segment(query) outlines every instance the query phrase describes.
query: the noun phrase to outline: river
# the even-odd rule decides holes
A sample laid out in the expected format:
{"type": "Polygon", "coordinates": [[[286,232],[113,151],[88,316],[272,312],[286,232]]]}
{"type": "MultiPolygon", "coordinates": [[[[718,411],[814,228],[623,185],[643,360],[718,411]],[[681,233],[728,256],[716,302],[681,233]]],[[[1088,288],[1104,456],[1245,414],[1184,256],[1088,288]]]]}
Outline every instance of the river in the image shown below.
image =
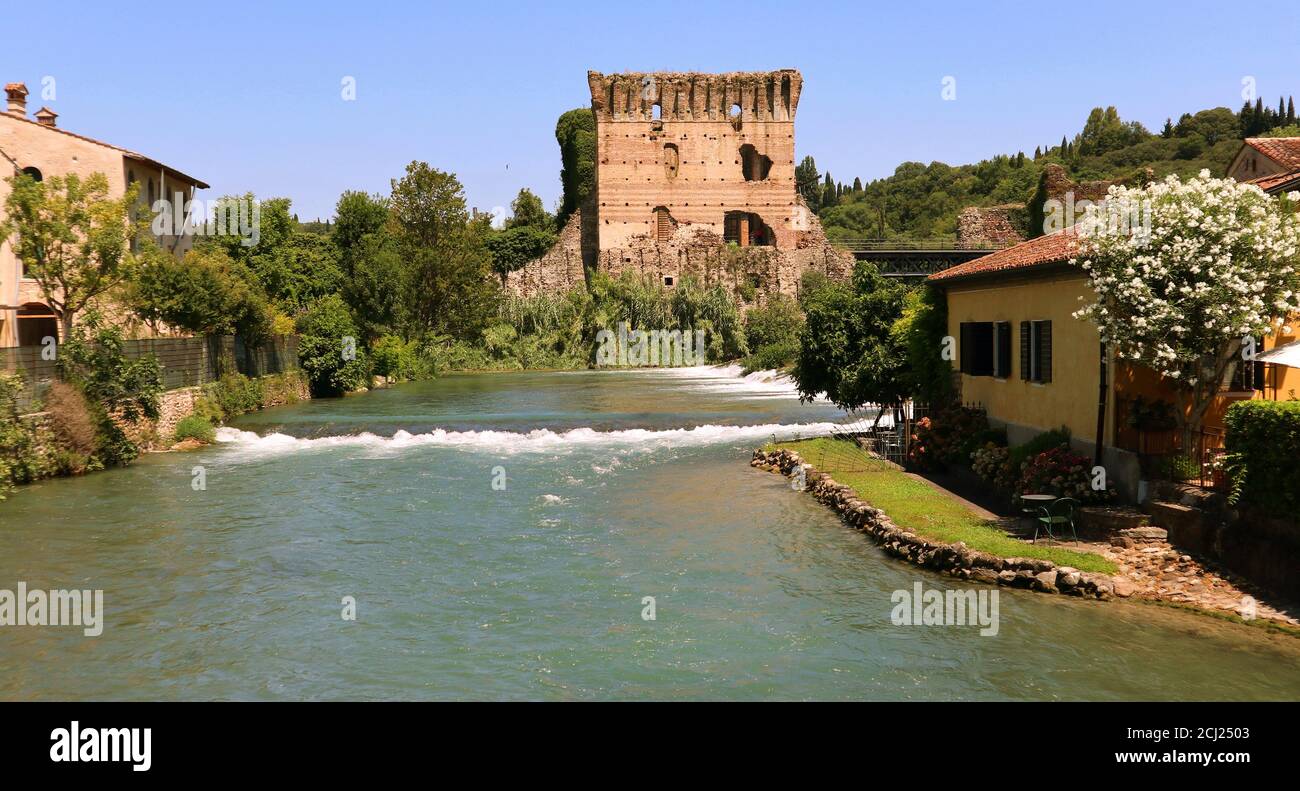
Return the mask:
{"type": "Polygon", "coordinates": [[[828,404],[802,404],[781,384],[741,380],[728,370],[696,370],[456,375],[345,398],[301,403],[248,416],[200,452],[150,454],[129,468],[27,486],[0,507],[0,588],[103,589],[104,633],[88,638],[76,627],[0,627],[0,698],[9,699],[1083,699],[1300,699],[1300,640],[1156,606],[1093,602],[1001,589],[998,634],[984,637],[972,626],[895,626],[890,618],[894,590],[964,585],[893,560],[781,477],[749,468],[750,450],[771,437],[810,433],[843,416],[828,404]],[[345,596],[355,601],[355,620],[344,619],[345,596]]]}

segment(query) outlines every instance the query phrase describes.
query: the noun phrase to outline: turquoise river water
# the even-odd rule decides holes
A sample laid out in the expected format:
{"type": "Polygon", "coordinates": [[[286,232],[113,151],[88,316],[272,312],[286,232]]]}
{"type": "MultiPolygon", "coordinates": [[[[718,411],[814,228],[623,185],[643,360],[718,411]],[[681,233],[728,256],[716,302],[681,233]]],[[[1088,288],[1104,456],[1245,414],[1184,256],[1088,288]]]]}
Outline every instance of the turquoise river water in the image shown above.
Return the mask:
{"type": "Polygon", "coordinates": [[[0,589],[103,589],[105,624],[98,638],[71,627],[0,627],[0,698],[7,699],[1196,699],[1300,699],[1300,640],[1155,606],[1090,602],[1003,589],[996,637],[969,626],[894,626],[892,592],[963,584],[892,560],[782,478],[747,466],[752,449],[771,437],[810,433],[843,416],[826,404],[801,404],[785,386],[743,379],[724,369],[652,371],[460,375],[354,396],[267,410],[222,431],[222,442],[197,452],[147,455],[130,468],[27,486],[0,507],[0,589]],[[342,618],[344,596],[356,600],[356,620],[342,618]],[[655,620],[644,620],[645,597],[654,597],[655,620]],[[206,488],[195,490],[195,468],[201,466],[206,488]]]}

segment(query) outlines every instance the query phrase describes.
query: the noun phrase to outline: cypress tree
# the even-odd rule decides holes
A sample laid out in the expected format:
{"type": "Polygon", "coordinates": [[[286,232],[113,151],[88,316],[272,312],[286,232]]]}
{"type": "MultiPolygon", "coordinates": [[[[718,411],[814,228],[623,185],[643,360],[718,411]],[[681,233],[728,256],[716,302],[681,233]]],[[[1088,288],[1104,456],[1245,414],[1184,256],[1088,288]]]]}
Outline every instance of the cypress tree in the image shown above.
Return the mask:
{"type": "Polygon", "coordinates": [[[1297,122],[1293,97],[1289,97],[1288,102],[1286,116],[1286,125],[1290,126],[1297,122]]]}

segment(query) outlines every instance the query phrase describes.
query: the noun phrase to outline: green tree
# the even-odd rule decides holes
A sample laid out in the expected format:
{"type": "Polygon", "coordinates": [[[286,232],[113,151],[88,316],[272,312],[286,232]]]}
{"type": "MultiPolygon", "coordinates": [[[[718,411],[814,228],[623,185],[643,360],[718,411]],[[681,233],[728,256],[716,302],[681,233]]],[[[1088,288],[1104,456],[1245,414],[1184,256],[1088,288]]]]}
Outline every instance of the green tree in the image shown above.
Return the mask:
{"type": "Polygon", "coordinates": [[[811,210],[815,212],[819,211],[821,207],[821,196],[820,175],[817,169],[814,158],[807,155],[796,168],[795,177],[797,190],[811,210]]]}
{"type": "Polygon", "coordinates": [[[408,339],[411,328],[406,318],[407,297],[404,285],[410,281],[409,269],[397,238],[385,230],[365,235],[351,252],[353,263],[352,275],[345,281],[341,294],[351,309],[362,336],[368,344],[384,334],[405,332],[408,339]]]}
{"type": "Polygon", "coordinates": [[[906,299],[906,288],[883,277],[870,262],[858,262],[850,282],[825,284],[806,295],[802,301],[807,317],[793,374],[802,399],[809,400],[823,393],[836,405],[844,409],[858,409],[868,404],[895,405],[907,397],[907,358],[902,343],[893,331],[894,324],[902,317],[906,299]]]}
{"type": "Polygon", "coordinates": [[[379,232],[387,221],[389,212],[386,198],[361,191],[345,191],[336,203],[334,226],[331,233],[331,239],[338,251],[338,259],[345,275],[351,278],[355,265],[355,256],[358,249],[368,235],[379,232]]]}
{"type": "Polygon", "coordinates": [[[512,215],[505,223],[505,228],[510,229],[524,227],[531,227],[546,231],[550,231],[555,228],[555,218],[546,211],[540,197],[527,188],[522,188],[511,204],[512,215]]]}
{"type": "Polygon", "coordinates": [[[455,175],[438,170],[422,162],[412,162],[407,167],[405,177],[393,181],[391,202],[393,218],[402,254],[408,264],[405,296],[407,315],[420,330],[467,340],[475,340],[490,321],[496,307],[496,283],[489,276],[492,259],[484,240],[490,230],[486,219],[469,220],[462,188],[455,175]]]}
{"type": "Polygon", "coordinates": [[[142,251],[138,273],[128,290],[128,302],[142,319],[150,323],[162,322],[194,333],[219,335],[238,334],[250,345],[260,345],[271,332],[271,310],[265,295],[248,272],[217,247],[192,249],[181,260],[149,244],[142,251]]]}
{"type": "Polygon", "coordinates": [[[777,293],[765,305],[753,308],[746,313],[744,322],[746,343],[752,355],[744,366],[748,370],[767,370],[784,367],[796,360],[799,349],[799,339],[804,323],[802,312],[793,298],[777,293]]]}
{"type": "Polygon", "coordinates": [[[504,286],[507,275],[546,253],[555,242],[556,236],[549,228],[532,225],[518,225],[499,231],[492,231],[485,237],[485,243],[491,255],[493,271],[499,276],[504,286]]]}
{"type": "Polygon", "coordinates": [[[907,388],[908,395],[922,402],[937,406],[945,404],[952,398],[952,363],[943,356],[947,331],[947,315],[946,298],[941,290],[922,285],[908,292],[902,314],[891,330],[892,339],[906,352],[907,369],[902,378],[907,388]]]}
{"type": "Polygon", "coordinates": [[[368,369],[358,335],[358,330],[342,298],[337,295],[330,295],[320,300],[298,319],[297,328],[299,334],[298,353],[300,365],[307,376],[314,395],[333,396],[356,389],[364,384],[368,369]]]}
{"type": "Polygon", "coordinates": [[[77,174],[55,175],[39,182],[24,173],[7,179],[11,190],[5,201],[4,221],[0,226],[0,240],[9,240],[16,258],[22,262],[25,276],[37,280],[46,303],[60,316],[63,338],[70,338],[77,314],[130,277],[137,261],[127,244],[145,232],[147,221],[135,218],[133,209],[139,185],[131,184],[121,198],[109,198],[107,176],[97,172],[83,180],[77,174]]]}

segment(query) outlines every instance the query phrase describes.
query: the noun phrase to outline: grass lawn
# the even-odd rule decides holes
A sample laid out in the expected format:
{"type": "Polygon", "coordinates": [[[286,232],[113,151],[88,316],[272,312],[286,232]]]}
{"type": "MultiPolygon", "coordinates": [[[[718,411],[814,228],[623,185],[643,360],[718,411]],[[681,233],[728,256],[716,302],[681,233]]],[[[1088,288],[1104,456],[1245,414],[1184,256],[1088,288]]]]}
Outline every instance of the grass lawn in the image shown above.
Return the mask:
{"type": "Polygon", "coordinates": [[[964,542],[970,548],[1002,557],[1022,557],[1048,560],[1060,566],[1069,566],[1084,571],[1112,574],[1117,570],[1113,563],[1097,554],[1029,543],[1009,536],[992,523],[928,482],[910,477],[888,463],[872,457],[852,443],[826,438],[768,444],[764,450],[782,448],[799,453],[805,462],[818,466],[819,459],[833,459],[840,464],[852,460],[851,466],[864,472],[836,471],[837,464],[828,463],[829,470],[818,470],[829,474],[836,482],[853,488],[862,500],[883,511],[899,526],[910,528],[923,537],[946,543],[964,542]]]}

